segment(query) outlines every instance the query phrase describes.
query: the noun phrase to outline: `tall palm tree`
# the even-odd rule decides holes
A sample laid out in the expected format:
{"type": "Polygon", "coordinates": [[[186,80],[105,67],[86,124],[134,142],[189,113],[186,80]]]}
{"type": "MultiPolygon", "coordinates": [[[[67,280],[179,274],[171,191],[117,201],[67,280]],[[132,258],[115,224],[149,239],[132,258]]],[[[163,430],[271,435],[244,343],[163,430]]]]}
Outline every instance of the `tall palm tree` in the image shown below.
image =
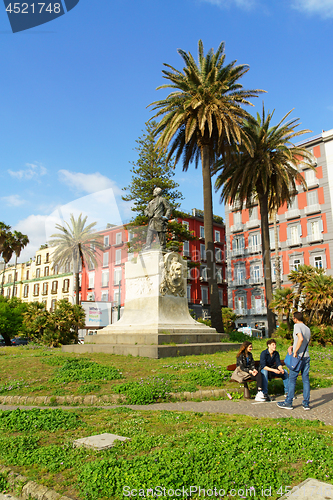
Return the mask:
{"type": "Polygon", "coordinates": [[[221,189],[221,200],[229,200],[230,204],[236,200],[250,207],[252,197],[255,193],[259,201],[261,221],[262,246],[267,308],[268,332],[271,337],[275,326],[275,316],[269,306],[272,300],[272,285],[270,251],[269,234],[269,213],[286,203],[290,203],[297,192],[296,187],[296,181],[306,187],[306,182],[298,170],[300,159],[312,169],[311,154],[304,148],[295,146],[291,140],[310,130],[295,131],[300,119],[294,119],[284,123],[291,112],[287,113],[277,125],[272,126],[271,122],[274,112],[266,114],[263,106],[261,117],[258,112],[256,119],[252,117],[244,121],[243,128],[252,145],[251,153],[242,143],[238,148],[235,148],[217,164],[216,170],[219,174],[215,186],[217,190],[221,189]]]}
{"type": "Polygon", "coordinates": [[[15,256],[15,257],[14,279],[12,293],[12,297],[14,297],[15,288],[16,274],[17,264],[17,260],[20,256],[21,252],[29,242],[29,240],[28,236],[21,233],[22,232],[14,231],[13,236],[14,236],[13,249],[15,256]]]}
{"type": "Polygon", "coordinates": [[[211,49],[204,55],[203,42],[199,40],[198,47],[199,57],[198,65],[191,54],[178,50],[185,64],[182,72],[167,64],[163,65],[169,68],[162,71],[168,83],[157,88],[159,89],[168,88],[176,89],[164,99],[150,104],[157,111],[154,117],[162,117],[156,129],[156,135],[161,134],[156,144],[165,151],[171,143],[168,155],[168,160],[175,152],[175,164],[182,156],[184,172],[188,169],[190,163],[194,160],[196,168],[201,157],[203,183],[205,243],[210,294],[212,326],[219,332],[223,331],[221,308],[219,300],[215,269],[215,256],[214,252],[211,168],[216,159],[233,143],[243,143],[242,127],[243,119],[248,115],[242,107],[251,103],[247,100],[258,95],[259,90],[244,90],[239,80],[250,68],[246,65],[236,65],[236,60],[225,66],[224,42],[220,44],[216,52],[211,49]]]}
{"type": "Polygon", "coordinates": [[[287,316],[286,317],[289,332],[291,329],[291,321],[290,314],[291,316],[291,311],[294,305],[294,294],[292,289],[288,287],[284,288],[277,288],[273,297],[270,307],[282,318],[279,322],[280,326],[282,323],[283,315],[287,316]]]}
{"type": "Polygon", "coordinates": [[[4,293],[4,280],[5,276],[6,266],[12,257],[14,250],[14,235],[8,230],[6,230],[6,233],[5,238],[2,239],[1,250],[2,256],[4,263],[4,267],[2,276],[1,289],[1,295],[5,294],[4,293]]]}
{"type": "Polygon", "coordinates": [[[87,216],[82,219],[82,212],[76,221],[72,213],[70,216],[70,223],[66,222],[64,226],[58,224],[54,227],[61,232],[51,236],[50,245],[56,248],[53,254],[53,261],[55,265],[63,266],[68,263],[72,263],[73,267],[73,273],[75,277],[75,294],[76,304],[79,305],[79,266],[81,262],[83,272],[86,262],[92,262],[95,266],[97,265],[96,250],[104,248],[98,235],[91,230],[98,223],[94,222],[86,226],[87,216]]]}
{"type": "Polygon", "coordinates": [[[324,269],[318,269],[310,265],[303,265],[299,265],[297,269],[293,270],[289,273],[288,278],[295,287],[294,298],[294,306],[297,311],[301,300],[304,298],[304,289],[309,281],[316,275],[324,274],[324,269]]]}

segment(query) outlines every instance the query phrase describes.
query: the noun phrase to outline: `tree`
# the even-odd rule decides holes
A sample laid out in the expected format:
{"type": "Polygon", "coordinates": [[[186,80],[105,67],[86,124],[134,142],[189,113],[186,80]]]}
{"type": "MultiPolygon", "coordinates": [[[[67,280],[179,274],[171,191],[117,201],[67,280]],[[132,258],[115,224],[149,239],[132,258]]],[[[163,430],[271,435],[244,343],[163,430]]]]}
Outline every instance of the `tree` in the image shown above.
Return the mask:
{"type": "Polygon", "coordinates": [[[293,308],[294,304],[294,294],[292,288],[286,287],[288,288],[277,288],[274,294],[273,299],[270,305],[271,309],[275,311],[281,317],[281,321],[279,321],[280,326],[281,325],[284,314],[286,317],[288,329],[290,332],[291,328],[291,312],[293,308]]]}
{"type": "Polygon", "coordinates": [[[272,284],[269,233],[269,214],[276,210],[285,203],[290,203],[297,192],[296,187],[296,181],[306,187],[305,181],[297,168],[300,158],[312,168],[311,155],[305,148],[295,146],[291,140],[310,130],[294,131],[299,124],[299,118],[283,123],[291,112],[287,113],[277,125],[271,127],[271,122],[274,112],[266,114],[263,106],[262,115],[257,114],[257,119],[251,117],[243,122],[244,132],[251,142],[252,152],[242,144],[235,147],[217,164],[216,169],[219,173],[215,185],[217,190],[221,189],[221,200],[229,200],[229,203],[239,202],[242,206],[244,202],[248,208],[252,205],[254,197],[259,200],[261,223],[262,245],[266,300],[267,304],[268,334],[272,335],[275,325],[275,318],[272,310],[269,306],[272,301],[273,289],[272,284]]]}
{"type": "Polygon", "coordinates": [[[6,345],[9,346],[12,344],[10,339],[20,334],[25,332],[23,321],[24,314],[26,310],[27,305],[17,298],[10,299],[6,297],[0,296],[0,333],[4,339],[6,345]]]}
{"type": "MultiPolygon", "coordinates": [[[[167,155],[160,148],[156,147],[156,139],[154,133],[157,123],[153,121],[145,123],[146,128],[143,135],[136,141],[139,147],[135,148],[139,155],[137,161],[132,163],[133,167],[131,171],[133,175],[130,185],[122,189],[129,193],[121,197],[125,201],[133,202],[132,210],[136,215],[126,227],[135,234],[129,245],[131,251],[136,251],[141,249],[145,241],[148,218],[144,215],[144,211],[153,196],[153,192],[156,187],[160,187],[163,191],[163,196],[168,200],[173,212],[173,217],[184,215],[178,210],[180,206],[180,202],[183,198],[182,193],[177,190],[179,185],[173,180],[175,173],[175,169],[171,164],[171,160],[167,160],[167,155]]],[[[183,225],[178,223],[175,219],[168,223],[167,241],[169,247],[172,240],[176,240],[181,248],[181,242],[188,240],[194,239],[194,237],[183,225]]]]}
{"type": "Polygon", "coordinates": [[[12,257],[14,250],[15,239],[13,234],[8,230],[6,230],[6,232],[2,239],[2,246],[1,244],[2,252],[2,256],[4,263],[1,286],[1,295],[5,294],[4,293],[4,282],[6,266],[12,257]]]}
{"type": "Polygon", "coordinates": [[[23,321],[26,329],[27,335],[29,338],[37,342],[41,342],[43,337],[44,331],[47,327],[50,317],[51,313],[46,309],[45,304],[35,301],[27,304],[27,309],[23,316],[24,316],[23,321]]]}
{"type": "Polygon", "coordinates": [[[102,250],[104,247],[98,235],[91,230],[96,225],[96,221],[86,226],[87,216],[82,219],[82,212],[76,221],[72,213],[70,217],[70,224],[66,221],[64,226],[57,224],[55,228],[61,232],[51,236],[50,245],[56,248],[53,254],[53,258],[54,264],[61,266],[71,262],[73,266],[73,273],[75,277],[75,294],[76,304],[79,305],[79,264],[81,263],[83,271],[85,264],[91,262],[95,265],[97,265],[96,253],[97,249],[102,250]]]}
{"type": "Polygon", "coordinates": [[[241,78],[250,68],[245,65],[236,65],[236,60],[225,66],[224,43],[220,44],[215,54],[212,48],[204,55],[203,42],[199,40],[199,60],[197,64],[191,54],[178,50],[186,65],[182,72],[167,64],[163,64],[169,69],[163,71],[164,77],[169,82],[157,89],[168,88],[176,89],[167,98],[150,104],[157,112],[154,117],[162,117],[155,134],[160,134],[157,144],[165,151],[170,146],[167,160],[175,153],[175,163],[183,157],[183,170],[187,170],[193,159],[197,168],[200,157],[202,166],[204,207],[204,225],[208,278],[210,294],[212,326],[219,332],[223,332],[223,325],[216,278],[214,270],[215,266],[211,172],[211,168],[217,158],[233,143],[243,143],[242,124],[247,112],[240,106],[251,103],[247,100],[258,95],[259,90],[244,90],[239,82],[241,78]]]}
{"type": "Polygon", "coordinates": [[[29,239],[27,235],[22,234],[21,232],[15,231],[14,232],[14,241],[12,247],[15,254],[14,278],[12,293],[12,297],[14,297],[15,287],[16,278],[17,260],[20,256],[22,249],[29,243],[29,239]]]}

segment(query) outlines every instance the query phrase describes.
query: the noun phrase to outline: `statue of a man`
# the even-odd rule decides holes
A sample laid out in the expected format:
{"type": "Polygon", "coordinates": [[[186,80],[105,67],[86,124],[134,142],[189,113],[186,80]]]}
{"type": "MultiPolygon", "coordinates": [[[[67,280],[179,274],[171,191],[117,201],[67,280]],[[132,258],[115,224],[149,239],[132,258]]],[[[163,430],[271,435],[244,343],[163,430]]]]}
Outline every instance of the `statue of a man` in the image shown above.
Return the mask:
{"type": "Polygon", "coordinates": [[[149,217],[148,230],[147,234],[146,243],[143,249],[148,249],[150,248],[155,234],[157,234],[159,239],[160,245],[163,251],[166,249],[166,240],[167,222],[170,217],[171,213],[171,208],[168,202],[165,198],[161,196],[162,188],[156,187],[153,192],[154,197],[149,203],[145,211],[145,216],[149,217]]]}

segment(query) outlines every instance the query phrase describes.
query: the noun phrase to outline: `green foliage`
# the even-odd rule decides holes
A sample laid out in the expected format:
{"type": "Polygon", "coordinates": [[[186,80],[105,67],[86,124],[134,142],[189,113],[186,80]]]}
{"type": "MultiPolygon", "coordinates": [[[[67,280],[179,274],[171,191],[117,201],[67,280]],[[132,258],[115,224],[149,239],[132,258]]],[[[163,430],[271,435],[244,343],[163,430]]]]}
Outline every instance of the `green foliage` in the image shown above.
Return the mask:
{"type": "Polygon", "coordinates": [[[91,383],[90,384],[86,384],[79,386],[77,392],[80,394],[95,394],[100,391],[101,387],[99,384],[91,383]]]}
{"type": "Polygon", "coordinates": [[[9,299],[0,295],[0,335],[2,335],[7,345],[11,345],[10,339],[20,334],[26,334],[25,326],[23,323],[23,317],[25,312],[27,308],[27,305],[17,298],[9,299]]]}
{"type": "Polygon", "coordinates": [[[29,383],[23,380],[11,380],[11,382],[0,385],[0,394],[5,394],[13,390],[17,390],[22,388],[25,387],[25,388],[29,387],[29,383]]]}
{"type": "Polygon", "coordinates": [[[327,344],[333,344],[333,329],[331,326],[321,325],[319,326],[312,326],[311,329],[311,341],[313,342],[317,342],[320,344],[325,346],[327,344]]]}
{"type": "Polygon", "coordinates": [[[292,332],[290,329],[289,325],[285,323],[281,323],[274,334],[274,336],[281,338],[290,340],[291,338],[292,340],[292,332]]]}
{"type": "Polygon", "coordinates": [[[0,474],[0,493],[3,492],[5,492],[9,486],[9,484],[7,480],[7,474],[1,473],[0,474]]]}
{"type": "Polygon", "coordinates": [[[117,369],[111,366],[102,366],[95,362],[84,359],[66,359],[65,363],[58,369],[54,377],[54,381],[61,382],[83,381],[106,380],[114,380],[123,378],[122,373],[117,369]]]}
{"type": "Polygon", "coordinates": [[[200,318],[197,318],[197,321],[200,323],[204,324],[208,326],[211,326],[211,320],[203,319],[202,317],[198,317],[200,318]]]}
{"type": "Polygon", "coordinates": [[[67,412],[61,409],[40,409],[36,408],[29,410],[23,410],[17,409],[13,411],[2,411],[0,414],[0,430],[21,431],[32,432],[42,430],[52,432],[60,430],[76,429],[81,423],[77,414],[71,412],[67,412]]]}
{"type": "Polygon", "coordinates": [[[225,333],[230,334],[235,328],[235,321],[237,317],[235,313],[232,308],[224,307],[222,309],[222,316],[225,333]]]}
{"type": "Polygon", "coordinates": [[[235,330],[231,332],[229,334],[229,340],[233,342],[242,342],[247,341],[251,338],[242,332],[239,332],[235,330]]]}
{"type": "Polygon", "coordinates": [[[37,302],[30,303],[27,307],[27,310],[24,315],[24,325],[29,336],[42,344],[54,347],[65,344],[69,344],[77,342],[77,332],[79,328],[83,328],[85,324],[85,314],[83,308],[79,305],[74,305],[63,299],[58,301],[54,312],[50,312],[46,310],[44,305],[37,302]]]}
{"type": "Polygon", "coordinates": [[[171,390],[171,384],[169,379],[157,377],[149,377],[145,379],[142,379],[138,382],[130,382],[118,385],[114,387],[114,391],[118,393],[125,394],[128,404],[150,404],[160,399],[164,399],[171,390]]]}
{"type": "MultiPolygon", "coordinates": [[[[152,443],[149,435],[149,446],[145,446],[144,437],[138,442],[134,439],[124,445],[118,454],[112,453],[104,459],[87,464],[83,469],[79,479],[83,494],[90,500],[97,498],[123,498],[126,485],[131,489],[144,490],[160,486],[173,490],[185,488],[195,485],[207,490],[216,485],[225,490],[227,495],[231,490],[248,488],[256,491],[256,496],[261,497],[261,488],[271,487],[275,498],[279,488],[294,481],[296,470],[298,482],[308,477],[326,478],[331,476],[333,460],[331,435],[321,435],[309,429],[305,432],[300,428],[288,428],[280,422],[276,425],[268,427],[254,426],[246,429],[240,428],[236,429],[226,425],[212,428],[206,424],[198,425],[196,429],[180,434],[176,438],[165,440],[163,446],[152,443]],[[295,469],[290,464],[298,465],[295,469]]],[[[170,498],[176,498],[173,494],[170,498]]]]}
{"type": "Polygon", "coordinates": [[[182,377],[186,380],[190,380],[195,382],[199,385],[203,387],[213,386],[214,387],[219,387],[225,383],[225,381],[230,380],[230,372],[226,369],[221,367],[217,367],[212,364],[207,364],[206,366],[190,372],[182,377]]]}

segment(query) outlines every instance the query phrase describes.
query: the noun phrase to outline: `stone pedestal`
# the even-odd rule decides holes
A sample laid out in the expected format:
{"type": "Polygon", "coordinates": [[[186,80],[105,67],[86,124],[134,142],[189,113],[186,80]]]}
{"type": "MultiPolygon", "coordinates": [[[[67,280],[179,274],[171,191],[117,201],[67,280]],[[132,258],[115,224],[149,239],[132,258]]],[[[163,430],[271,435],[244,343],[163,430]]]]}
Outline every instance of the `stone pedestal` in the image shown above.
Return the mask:
{"type": "Polygon", "coordinates": [[[181,355],[209,353],[237,348],[236,344],[221,343],[222,334],[218,334],[216,330],[194,320],[189,313],[186,294],[187,276],[187,264],[178,253],[173,252],[164,254],[160,251],[153,250],[140,253],[135,261],[126,262],[125,267],[126,295],[123,316],[119,321],[106,327],[98,335],[84,337],[84,345],[63,346],[63,350],[69,352],[106,352],[125,355],[129,354],[154,358],[158,358],[181,355]]]}

